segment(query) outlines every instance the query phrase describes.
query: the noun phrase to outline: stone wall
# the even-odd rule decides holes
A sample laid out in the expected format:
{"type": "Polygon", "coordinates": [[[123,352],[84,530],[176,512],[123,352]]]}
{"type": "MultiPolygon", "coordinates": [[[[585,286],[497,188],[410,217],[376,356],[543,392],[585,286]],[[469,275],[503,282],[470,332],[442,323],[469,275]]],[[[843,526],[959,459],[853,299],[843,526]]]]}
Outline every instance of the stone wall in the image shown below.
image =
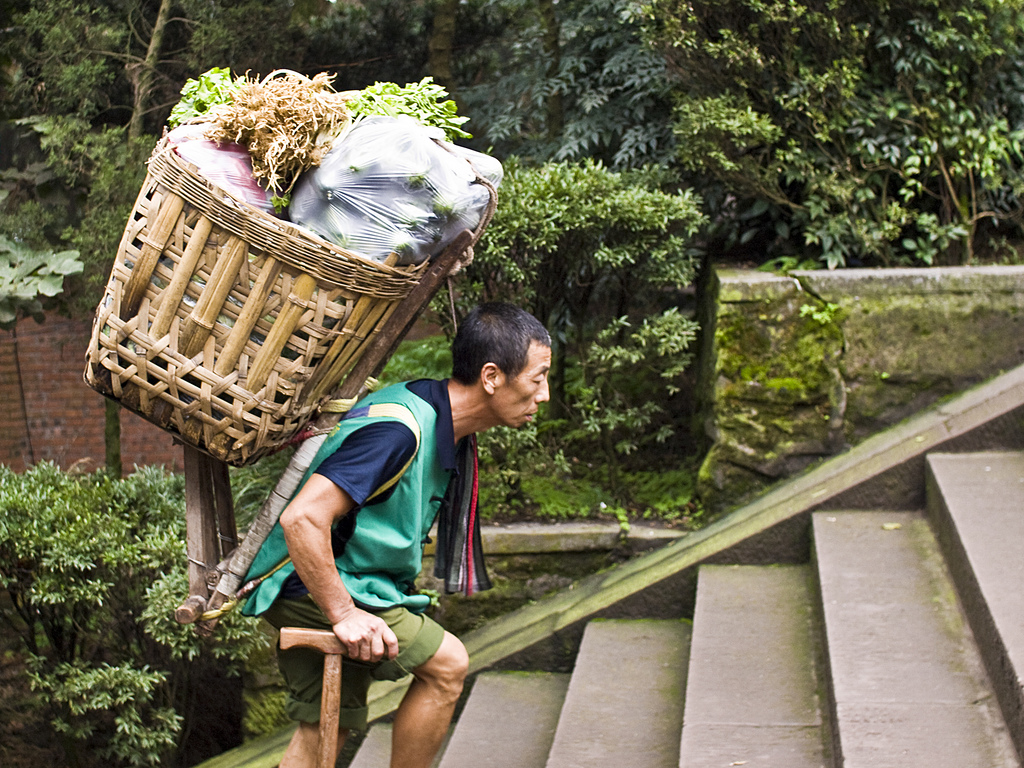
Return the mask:
{"type": "Polygon", "coordinates": [[[777,480],[797,473],[815,461],[834,454],[948,396],[1024,362],[1024,266],[920,269],[797,271],[787,275],[722,269],[710,278],[702,307],[703,334],[698,367],[699,419],[708,447],[697,488],[707,509],[716,513],[747,500],[777,480]]]}
{"type": "MultiPolygon", "coordinates": [[[[50,315],[41,325],[30,319],[20,321],[13,331],[0,331],[0,398],[5,405],[0,411],[0,462],[20,471],[39,461],[49,460],[66,470],[76,465],[86,471],[102,467],[105,461],[104,433],[105,399],[85,385],[82,378],[90,335],[90,324],[50,315]]],[[[132,413],[122,410],[121,426],[122,458],[125,472],[131,472],[134,465],[159,464],[180,472],[183,462],[183,447],[174,444],[171,436],[132,413]]]]}

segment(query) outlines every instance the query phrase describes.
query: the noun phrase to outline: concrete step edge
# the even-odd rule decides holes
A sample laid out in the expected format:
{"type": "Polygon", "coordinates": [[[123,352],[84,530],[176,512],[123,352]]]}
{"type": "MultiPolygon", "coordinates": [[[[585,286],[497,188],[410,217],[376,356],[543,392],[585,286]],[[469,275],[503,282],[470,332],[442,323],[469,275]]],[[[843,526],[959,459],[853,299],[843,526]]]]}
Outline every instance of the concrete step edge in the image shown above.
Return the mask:
{"type": "Polygon", "coordinates": [[[700,567],[682,734],[680,765],[685,768],[719,765],[749,765],[753,768],[782,765],[788,768],[823,768],[829,761],[830,748],[823,724],[823,685],[820,667],[820,640],[810,568],[806,565],[778,566],[745,566],[707,565],[700,567]]]}
{"type": "Polygon", "coordinates": [[[830,713],[834,736],[836,764],[849,768],[903,768],[912,755],[912,763],[938,768],[1021,768],[1000,715],[977,648],[955,595],[950,575],[924,514],[915,512],[851,511],[847,512],[818,512],[813,515],[815,555],[824,625],[830,713]]]}
{"type": "Polygon", "coordinates": [[[547,763],[548,768],[653,768],[677,762],[689,650],[690,624],[681,620],[599,620],[588,623],[572,675],[547,763]]]}
{"type": "Polygon", "coordinates": [[[1024,452],[981,452],[973,454],[931,454],[927,460],[927,500],[928,512],[963,606],[1018,753],[1024,755],[1024,641],[1020,618],[1024,615],[1024,598],[1019,597],[1024,576],[1024,518],[1018,511],[1024,509],[1024,452]],[[978,487],[978,482],[991,477],[994,486],[990,489],[978,487]]]}
{"type": "Polygon", "coordinates": [[[538,672],[492,672],[477,675],[461,715],[451,730],[449,740],[438,764],[439,768],[474,768],[483,764],[493,768],[544,768],[569,683],[569,674],[538,672]]]}

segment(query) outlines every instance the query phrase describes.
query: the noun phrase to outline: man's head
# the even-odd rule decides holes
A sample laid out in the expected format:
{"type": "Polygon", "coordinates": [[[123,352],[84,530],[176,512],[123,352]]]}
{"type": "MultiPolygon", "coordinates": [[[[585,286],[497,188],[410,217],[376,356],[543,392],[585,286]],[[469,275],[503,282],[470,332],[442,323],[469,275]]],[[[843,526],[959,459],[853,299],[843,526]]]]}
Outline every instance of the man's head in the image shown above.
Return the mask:
{"type": "Polygon", "coordinates": [[[453,362],[452,378],[461,384],[471,385],[477,381],[485,364],[489,362],[495,364],[507,377],[514,378],[520,374],[526,365],[532,342],[550,349],[551,343],[549,334],[541,323],[529,313],[511,304],[494,302],[482,304],[473,309],[460,325],[452,346],[453,362]]]}
{"type": "Polygon", "coordinates": [[[453,382],[477,393],[475,397],[479,408],[473,410],[476,418],[466,432],[477,431],[499,425],[519,427],[532,420],[540,404],[549,399],[547,377],[551,363],[550,337],[542,325],[530,314],[510,304],[490,303],[476,307],[462,323],[453,343],[453,382]]]}

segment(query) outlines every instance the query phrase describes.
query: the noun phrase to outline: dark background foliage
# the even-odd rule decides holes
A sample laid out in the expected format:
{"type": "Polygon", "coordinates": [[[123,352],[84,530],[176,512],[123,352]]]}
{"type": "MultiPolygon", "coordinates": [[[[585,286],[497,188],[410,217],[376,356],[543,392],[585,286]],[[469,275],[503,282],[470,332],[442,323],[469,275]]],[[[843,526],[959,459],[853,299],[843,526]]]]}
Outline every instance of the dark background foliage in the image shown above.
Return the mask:
{"type": "MultiPolygon", "coordinates": [[[[186,80],[216,66],[257,77],[285,67],[309,75],[330,71],[339,90],[357,90],[378,81],[415,82],[430,75],[454,96],[474,136],[466,144],[502,159],[506,168],[498,214],[454,292],[459,313],[481,299],[512,299],[538,315],[553,332],[552,402],[537,424],[522,432],[495,431],[482,443],[488,471],[483,493],[495,515],[612,515],[624,522],[649,514],[671,524],[700,524],[699,499],[693,499],[688,364],[697,328],[692,318],[694,276],[712,261],[787,268],[1020,262],[1024,117],[1024,15],[1021,0],[723,0],[414,0],[92,0],[0,0],[0,270],[0,308],[14,316],[51,311],[88,319],[96,305],[152,149],[186,80]],[[51,297],[30,287],[51,283],[63,274],[63,292],[51,297]]],[[[243,625],[207,647],[166,620],[182,578],[180,479],[149,472],[123,482],[105,475],[72,477],[44,465],[20,476],[0,473],[0,577],[7,593],[0,610],[18,643],[4,649],[31,663],[35,706],[64,744],[67,765],[187,764],[238,739],[238,730],[214,735],[202,732],[198,681],[223,672],[260,637],[243,625]]],[[[391,375],[445,374],[444,336],[404,346],[391,375]]],[[[234,476],[242,504],[255,505],[281,467],[269,461],[265,469],[234,476]]],[[[223,683],[226,708],[240,707],[236,683],[223,683]]],[[[121,476],[119,451],[112,447],[107,456],[113,477],[121,476]]],[[[109,408],[110,434],[116,437],[117,408],[109,408]]],[[[436,312],[447,333],[446,298],[436,312]]]]}

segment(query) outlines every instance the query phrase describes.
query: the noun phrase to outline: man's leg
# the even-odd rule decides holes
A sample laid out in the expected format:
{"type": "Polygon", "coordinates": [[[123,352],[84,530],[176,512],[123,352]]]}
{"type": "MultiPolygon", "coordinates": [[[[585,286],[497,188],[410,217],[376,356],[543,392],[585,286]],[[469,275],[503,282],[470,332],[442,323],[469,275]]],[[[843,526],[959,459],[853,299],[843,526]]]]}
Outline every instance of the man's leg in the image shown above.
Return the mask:
{"type": "Polygon", "coordinates": [[[391,768],[428,768],[441,745],[449,726],[468,671],[468,655],[461,641],[446,631],[442,642],[436,653],[426,662],[413,670],[414,679],[395,715],[393,726],[391,768]]]}
{"type": "MultiPolygon", "coordinates": [[[[298,722],[298,726],[280,763],[280,768],[314,768],[317,764],[319,744],[319,723],[298,722]]],[[[337,754],[341,752],[348,734],[348,729],[340,728],[338,737],[337,754]]]]}

